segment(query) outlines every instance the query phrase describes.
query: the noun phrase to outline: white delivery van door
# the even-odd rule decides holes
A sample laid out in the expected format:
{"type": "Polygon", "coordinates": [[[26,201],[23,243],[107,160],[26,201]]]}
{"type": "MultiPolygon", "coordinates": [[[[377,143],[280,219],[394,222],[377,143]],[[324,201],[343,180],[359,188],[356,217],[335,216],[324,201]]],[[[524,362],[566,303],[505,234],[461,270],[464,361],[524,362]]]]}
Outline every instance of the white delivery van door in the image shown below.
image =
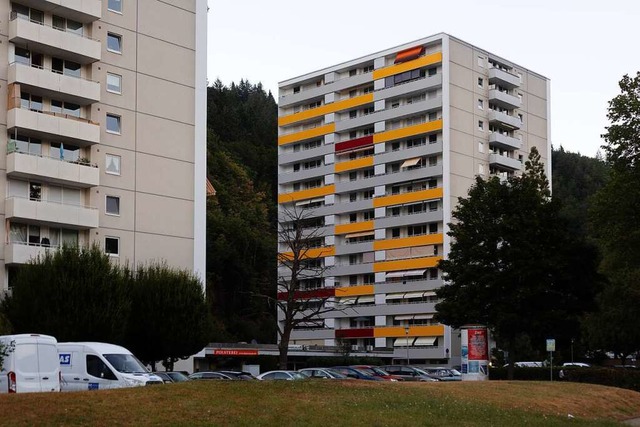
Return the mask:
{"type": "Polygon", "coordinates": [[[38,392],[42,391],[40,383],[40,378],[38,358],[38,345],[35,339],[26,340],[16,339],[13,351],[14,363],[14,369],[16,380],[16,391],[20,393],[29,392],[38,392]]]}
{"type": "Polygon", "coordinates": [[[40,390],[37,390],[43,392],[60,391],[60,367],[56,341],[54,338],[46,337],[37,337],[38,367],[38,371],[40,390]]]}
{"type": "Polygon", "coordinates": [[[102,359],[99,355],[91,354],[86,354],[86,359],[87,385],[86,389],[91,390],[105,389],[122,387],[121,382],[113,371],[102,359]]]}

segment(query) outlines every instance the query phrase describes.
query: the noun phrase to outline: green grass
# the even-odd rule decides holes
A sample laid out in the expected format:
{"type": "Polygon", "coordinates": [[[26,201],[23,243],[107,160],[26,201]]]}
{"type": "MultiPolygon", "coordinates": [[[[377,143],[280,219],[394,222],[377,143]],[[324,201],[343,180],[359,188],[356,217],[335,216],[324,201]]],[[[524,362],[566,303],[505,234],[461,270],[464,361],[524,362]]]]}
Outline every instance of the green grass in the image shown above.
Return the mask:
{"type": "Polygon", "coordinates": [[[615,388],[573,383],[511,382],[453,383],[378,383],[358,381],[318,381],[296,382],[240,382],[206,381],[131,389],[96,391],[91,392],[0,395],[0,418],[2,425],[205,425],[261,426],[419,426],[508,426],[619,425],[619,421],[640,416],[640,393],[615,388]]]}

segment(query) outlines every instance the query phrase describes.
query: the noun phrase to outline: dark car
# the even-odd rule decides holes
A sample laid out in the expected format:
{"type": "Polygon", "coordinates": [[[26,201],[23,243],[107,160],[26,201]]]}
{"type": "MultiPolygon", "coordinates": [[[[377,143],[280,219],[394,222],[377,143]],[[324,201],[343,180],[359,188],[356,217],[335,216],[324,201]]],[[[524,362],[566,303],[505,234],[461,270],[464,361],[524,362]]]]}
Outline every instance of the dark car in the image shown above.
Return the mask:
{"type": "Polygon", "coordinates": [[[403,378],[406,381],[421,381],[425,382],[432,381],[439,381],[432,377],[426,372],[418,368],[410,366],[404,365],[385,365],[380,367],[390,374],[396,376],[403,378]]]}
{"type": "Polygon", "coordinates": [[[257,378],[254,375],[249,372],[241,371],[231,371],[223,370],[219,371],[214,371],[231,377],[235,377],[235,379],[242,380],[253,380],[257,378]]]}
{"type": "Polygon", "coordinates": [[[181,372],[176,372],[173,371],[169,372],[154,372],[152,373],[158,376],[162,379],[164,383],[169,383],[189,381],[189,378],[181,372]]]}
{"type": "Polygon", "coordinates": [[[392,375],[387,372],[381,368],[377,366],[367,365],[352,365],[351,367],[361,370],[370,375],[378,377],[388,381],[404,381],[404,379],[398,376],[392,375]]]}
{"type": "Polygon", "coordinates": [[[421,368],[431,376],[441,381],[461,381],[462,377],[456,370],[451,369],[443,367],[425,367],[421,368]]]}
{"type": "Polygon", "coordinates": [[[356,368],[345,366],[337,366],[332,368],[332,369],[337,371],[350,378],[366,380],[377,381],[384,381],[382,378],[375,376],[369,374],[362,370],[356,368]]]}
{"type": "Polygon", "coordinates": [[[197,372],[192,374],[187,377],[191,380],[236,380],[236,378],[219,372],[197,372]]]}
{"type": "Polygon", "coordinates": [[[351,378],[334,369],[330,368],[305,368],[297,371],[310,378],[321,379],[351,379],[351,378]]]}

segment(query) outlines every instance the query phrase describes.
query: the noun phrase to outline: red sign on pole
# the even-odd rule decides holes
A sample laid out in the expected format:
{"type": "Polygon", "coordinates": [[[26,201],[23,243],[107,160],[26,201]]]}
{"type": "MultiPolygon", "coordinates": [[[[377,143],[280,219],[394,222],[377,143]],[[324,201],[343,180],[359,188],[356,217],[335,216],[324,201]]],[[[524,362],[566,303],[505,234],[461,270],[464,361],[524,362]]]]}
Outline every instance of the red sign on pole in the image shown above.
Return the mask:
{"type": "Polygon", "coordinates": [[[255,349],[213,349],[213,356],[257,356],[259,351],[255,349]]]}
{"type": "Polygon", "coordinates": [[[468,360],[488,360],[488,350],[487,333],[486,329],[468,329],[468,360]]]}

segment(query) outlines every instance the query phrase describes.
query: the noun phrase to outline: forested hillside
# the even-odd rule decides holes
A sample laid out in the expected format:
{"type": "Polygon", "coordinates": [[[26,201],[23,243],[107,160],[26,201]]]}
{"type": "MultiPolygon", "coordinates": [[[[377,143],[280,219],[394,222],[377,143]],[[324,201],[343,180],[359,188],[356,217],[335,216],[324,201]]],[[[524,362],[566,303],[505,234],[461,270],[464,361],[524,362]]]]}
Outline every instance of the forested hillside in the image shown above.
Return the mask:
{"type": "Polygon", "coordinates": [[[260,84],[253,85],[246,81],[227,87],[217,80],[208,90],[208,176],[217,192],[216,196],[209,198],[207,206],[207,294],[217,326],[218,335],[214,339],[226,341],[242,341],[275,342],[275,307],[270,307],[260,295],[275,294],[275,271],[276,251],[275,228],[275,199],[277,180],[277,106],[271,93],[265,93],[260,84]]]}

